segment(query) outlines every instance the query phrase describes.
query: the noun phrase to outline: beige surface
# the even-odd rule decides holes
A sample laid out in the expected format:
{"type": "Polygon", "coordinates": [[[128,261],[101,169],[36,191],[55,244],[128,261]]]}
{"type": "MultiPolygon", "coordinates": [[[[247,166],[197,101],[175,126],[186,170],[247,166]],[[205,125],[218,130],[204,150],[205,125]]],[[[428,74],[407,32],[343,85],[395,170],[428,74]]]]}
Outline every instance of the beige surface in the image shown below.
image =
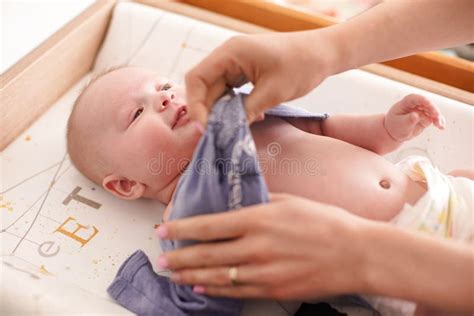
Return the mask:
{"type": "MultiPolygon", "coordinates": [[[[14,280],[15,273],[30,274],[77,286],[79,293],[84,291],[99,298],[97,305],[90,304],[90,312],[102,305],[102,301],[108,299],[105,290],[112,280],[118,267],[128,255],[138,248],[143,248],[154,264],[160,250],[153,234],[154,225],[160,222],[164,206],[158,202],[145,200],[126,202],[112,197],[83,177],[71,166],[65,150],[65,125],[72,103],[87,79],[85,76],[9,146],[0,155],[1,168],[0,200],[2,265],[10,265],[14,280]],[[78,188],[83,200],[69,198],[78,188]],[[79,226],[83,227],[73,234],[79,226]]],[[[362,71],[355,70],[329,78],[316,90],[306,97],[292,102],[313,111],[334,113],[341,112],[366,113],[384,111],[404,94],[421,93],[437,103],[447,117],[447,129],[444,133],[431,128],[415,140],[407,143],[387,159],[395,161],[409,154],[427,155],[444,171],[458,167],[472,165],[474,160],[473,141],[473,109],[459,102],[362,71]]],[[[235,32],[163,11],[130,4],[122,4],[115,10],[115,17],[95,64],[96,70],[129,61],[154,69],[179,81],[187,70],[216,46],[235,32]],[[168,45],[165,51],[160,44],[164,42],[168,45]]],[[[72,302],[46,291],[38,296],[36,284],[29,286],[2,283],[1,296],[18,297],[22,300],[9,299],[10,308],[18,310],[35,307],[44,313],[61,310],[67,313],[82,306],[83,301],[72,302]]],[[[289,303],[282,306],[274,301],[260,302],[246,304],[246,315],[288,315],[288,311],[294,311],[298,305],[289,303]]],[[[47,282],[49,288],[55,282],[47,282]]]]}

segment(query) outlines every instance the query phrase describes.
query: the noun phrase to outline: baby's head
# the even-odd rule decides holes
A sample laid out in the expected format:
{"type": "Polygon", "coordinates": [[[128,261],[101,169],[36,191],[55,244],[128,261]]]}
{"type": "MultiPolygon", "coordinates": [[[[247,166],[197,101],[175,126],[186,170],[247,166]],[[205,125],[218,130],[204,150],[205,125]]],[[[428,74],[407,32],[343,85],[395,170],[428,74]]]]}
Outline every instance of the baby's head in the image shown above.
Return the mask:
{"type": "Polygon", "coordinates": [[[198,127],[189,120],[184,88],[166,78],[146,69],[135,67],[122,67],[102,74],[90,83],[76,101],[68,121],[67,144],[69,155],[76,168],[90,179],[115,195],[130,200],[145,197],[156,199],[168,204],[179,178],[190,159],[201,134],[198,127]]]}

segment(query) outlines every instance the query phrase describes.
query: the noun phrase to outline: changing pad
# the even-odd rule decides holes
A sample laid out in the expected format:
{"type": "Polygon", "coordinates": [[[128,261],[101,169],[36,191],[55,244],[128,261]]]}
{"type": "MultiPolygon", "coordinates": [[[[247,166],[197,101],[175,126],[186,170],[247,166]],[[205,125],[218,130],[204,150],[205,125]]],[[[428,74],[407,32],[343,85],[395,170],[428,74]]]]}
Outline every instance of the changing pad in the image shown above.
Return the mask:
{"type": "MultiPolygon", "coordinates": [[[[0,296],[2,313],[33,313],[38,315],[55,313],[97,313],[126,314],[131,313],[116,304],[106,293],[106,289],[114,277],[120,264],[137,249],[143,249],[150,258],[156,259],[161,251],[154,235],[155,224],[160,223],[164,208],[159,202],[147,200],[126,202],[110,195],[81,175],[70,163],[65,148],[65,126],[72,105],[80,90],[88,79],[89,75],[79,82],[26,131],[1,153],[0,215],[1,269],[2,278],[0,296]]],[[[405,144],[387,158],[395,162],[410,154],[427,155],[442,171],[471,166],[474,160],[473,139],[474,108],[456,101],[359,70],[353,70],[329,78],[319,87],[308,95],[290,103],[314,112],[347,112],[360,113],[383,112],[406,94],[417,93],[424,95],[438,105],[447,119],[447,128],[442,132],[432,128],[416,139],[405,144]]],[[[227,29],[161,10],[133,3],[121,2],[116,6],[109,30],[95,64],[94,73],[115,65],[127,63],[151,68],[179,82],[183,82],[184,73],[218,45],[236,33],[227,29]]],[[[270,300],[247,302],[242,315],[290,315],[299,307],[299,302],[280,302],[270,300]]],[[[348,308],[349,315],[361,315],[355,308],[348,308]]],[[[158,274],[168,274],[154,266],[158,274]]]]}

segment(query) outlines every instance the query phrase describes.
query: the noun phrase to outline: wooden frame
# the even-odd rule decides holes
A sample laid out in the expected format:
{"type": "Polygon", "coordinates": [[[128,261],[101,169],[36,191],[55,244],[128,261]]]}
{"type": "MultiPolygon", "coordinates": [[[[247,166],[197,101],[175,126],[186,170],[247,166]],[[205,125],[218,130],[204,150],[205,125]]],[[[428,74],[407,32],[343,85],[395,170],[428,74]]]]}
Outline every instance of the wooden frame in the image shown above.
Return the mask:
{"type": "MultiPolygon", "coordinates": [[[[334,19],[320,15],[301,12],[275,4],[271,2],[261,1],[235,1],[205,0],[181,0],[179,1],[245,21],[277,31],[282,31],[286,32],[313,29],[330,26],[336,23],[334,19]]],[[[384,62],[385,65],[439,82],[473,93],[474,91],[474,63],[458,58],[447,56],[438,53],[430,52],[414,55],[390,61],[384,62]]]]}
{"type": "MultiPolygon", "coordinates": [[[[113,8],[117,0],[97,0],[94,4],[57,32],[0,76],[0,111],[1,123],[0,150],[4,149],[22,132],[27,128],[76,82],[90,71],[98,51],[106,33],[113,8]]],[[[199,3],[201,8],[173,1],[159,0],[139,0],[138,2],[186,15],[218,25],[248,33],[264,32],[276,28],[274,14],[279,14],[278,25],[285,30],[303,29],[309,26],[329,26],[333,21],[276,6],[268,3],[258,2],[206,0],[185,0],[184,2],[194,4],[199,3]],[[224,16],[222,10],[237,4],[241,5],[241,11],[233,11],[234,17],[224,16]],[[216,8],[209,5],[226,4],[216,8]],[[205,9],[211,9],[215,9],[216,13],[205,9]]],[[[474,94],[383,65],[369,65],[363,69],[468,103],[474,104],[474,94]]],[[[429,71],[430,66],[444,61],[431,54],[426,55],[422,54],[415,57],[424,60],[432,59],[427,67],[429,71]]],[[[460,64],[457,68],[452,65],[445,67],[455,75],[465,73],[464,65],[460,64]]],[[[472,73],[468,73],[468,81],[473,82],[472,73]]]]}
{"type": "Polygon", "coordinates": [[[24,130],[29,126],[75,83],[87,73],[92,66],[106,32],[113,7],[117,1],[109,0],[96,2],[69,23],[62,28],[0,76],[0,107],[1,123],[0,150],[2,150],[24,130]]]}

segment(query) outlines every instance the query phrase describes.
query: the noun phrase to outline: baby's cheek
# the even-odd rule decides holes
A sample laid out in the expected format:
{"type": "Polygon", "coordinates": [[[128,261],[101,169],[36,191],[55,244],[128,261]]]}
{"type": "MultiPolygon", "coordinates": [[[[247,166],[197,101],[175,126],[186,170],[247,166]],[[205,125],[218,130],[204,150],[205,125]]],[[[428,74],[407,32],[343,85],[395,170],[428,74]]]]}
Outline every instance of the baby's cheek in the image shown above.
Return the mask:
{"type": "MultiPolygon", "coordinates": [[[[170,137],[170,141],[163,145],[164,150],[166,150],[167,156],[171,159],[176,161],[176,163],[181,165],[189,163],[200,136],[198,135],[193,135],[189,133],[176,133],[170,137]]],[[[179,166],[178,169],[182,169],[179,166]]]]}
{"type": "Polygon", "coordinates": [[[163,137],[158,137],[150,138],[149,141],[149,151],[147,155],[153,157],[157,157],[164,158],[168,159],[173,156],[173,143],[171,139],[161,136],[163,137]]]}

